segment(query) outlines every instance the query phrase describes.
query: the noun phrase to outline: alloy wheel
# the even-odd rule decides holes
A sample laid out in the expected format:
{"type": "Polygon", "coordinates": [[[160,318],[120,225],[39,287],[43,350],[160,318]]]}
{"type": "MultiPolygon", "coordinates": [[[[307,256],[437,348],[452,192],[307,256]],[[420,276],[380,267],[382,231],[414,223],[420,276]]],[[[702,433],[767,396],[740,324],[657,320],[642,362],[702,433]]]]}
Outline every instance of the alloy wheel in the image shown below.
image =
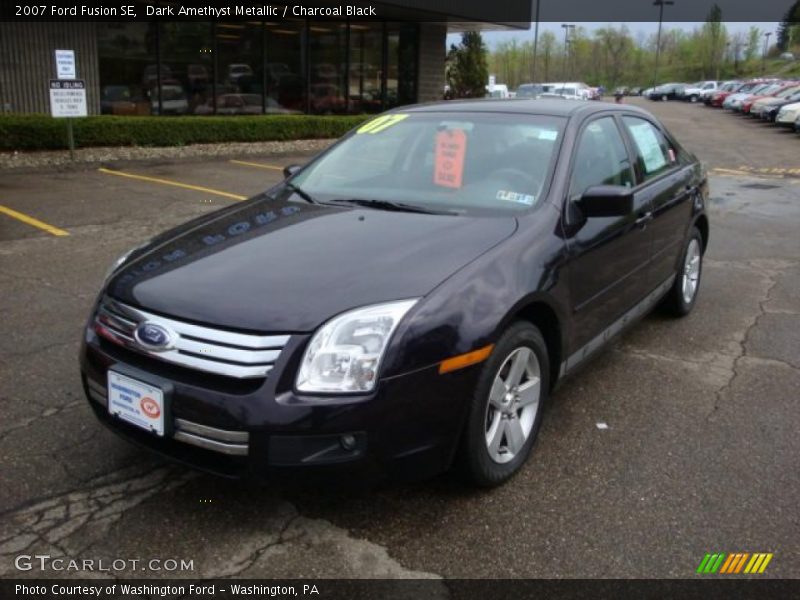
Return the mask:
{"type": "Polygon", "coordinates": [[[496,374],[491,388],[485,416],[485,443],[492,461],[501,464],[508,463],[521,452],[531,434],[541,398],[541,375],[539,362],[535,353],[532,349],[523,346],[515,349],[507,356],[496,374]]]}
{"type": "Polygon", "coordinates": [[[692,239],[687,248],[682,277],[682,291],[684,302],[689,305],[694,298],[699,285],[701,257],[700,246],[697,239],[692,239]]]}

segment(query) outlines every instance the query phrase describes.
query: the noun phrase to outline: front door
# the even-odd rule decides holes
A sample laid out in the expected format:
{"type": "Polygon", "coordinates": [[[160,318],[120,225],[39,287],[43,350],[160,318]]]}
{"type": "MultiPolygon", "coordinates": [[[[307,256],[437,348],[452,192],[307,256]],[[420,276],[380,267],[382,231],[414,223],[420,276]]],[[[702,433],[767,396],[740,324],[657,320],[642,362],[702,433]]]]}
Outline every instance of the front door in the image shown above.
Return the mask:
{"type": "MultiPolygon", "coordinates": [[[[640,219],[650,211],[649,200],[635,197],[633,212],[624,216],[583,218],[565,230],[570,257],[569,278],[574,327],[570,342],[573,351],[587,346],[594,339],[608,330],[609,326],[648,293],[651,280],[648,267],[651,253],[651,233],[640,219]]],[[[581,131],[572,165],[567,209],[572,214],[581,214],[574,204],[587,188],[598,185],[617,185],[633,187],[635,183],[631,160],[616,119],[612,116],[604,116],[587,122],[581,131]]]]}

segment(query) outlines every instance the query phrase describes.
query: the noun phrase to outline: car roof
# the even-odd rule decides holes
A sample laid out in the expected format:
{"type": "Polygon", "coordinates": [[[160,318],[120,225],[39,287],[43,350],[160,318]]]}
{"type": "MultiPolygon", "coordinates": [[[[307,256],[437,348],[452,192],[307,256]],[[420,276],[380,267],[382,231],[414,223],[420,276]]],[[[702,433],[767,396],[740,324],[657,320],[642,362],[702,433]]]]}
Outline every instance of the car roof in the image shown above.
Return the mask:
{"type": "Polygon", "coordinates": [[[468,99],[429,103],[403,107],[398,111],[407,112],[498,113],[541,115],[568,117],[604,112],[611,110],[619,111],[636,112],[650,116],[647,112],[637,107],[630,105],[593,101],[579,102],[564,100],[515,98],[511,99],[468,99]]]}

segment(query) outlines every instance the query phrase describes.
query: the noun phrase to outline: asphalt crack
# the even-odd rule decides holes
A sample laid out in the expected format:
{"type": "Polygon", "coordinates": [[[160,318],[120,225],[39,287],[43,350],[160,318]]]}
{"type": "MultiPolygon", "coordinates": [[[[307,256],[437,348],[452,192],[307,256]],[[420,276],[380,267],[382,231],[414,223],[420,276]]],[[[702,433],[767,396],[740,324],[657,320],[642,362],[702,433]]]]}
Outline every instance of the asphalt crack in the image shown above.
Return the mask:
{"type": "Polygon", "coordinates": [[[110,528],[128,511],[154,496],[180,487],[197,475],[167,467],[160,467],[151,471],[118,481],[108,482],[82,490],[69,492],[20,508],[2,513],[4,528],[11,528],[12,532],[3,534],[0,546],[0,575],[15,574],[12,557],[40,543],[52,558],[73,556],[83,548],[106,536],[110,528]]]}

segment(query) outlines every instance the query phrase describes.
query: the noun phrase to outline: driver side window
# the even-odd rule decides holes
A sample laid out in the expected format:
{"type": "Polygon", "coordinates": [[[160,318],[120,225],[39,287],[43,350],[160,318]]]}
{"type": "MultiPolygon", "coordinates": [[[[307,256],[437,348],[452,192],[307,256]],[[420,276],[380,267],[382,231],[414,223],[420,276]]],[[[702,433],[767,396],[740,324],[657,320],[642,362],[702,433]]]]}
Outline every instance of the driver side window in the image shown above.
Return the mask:
{"type": "Polygon", "coordinates": [[[603,117],[589,123],[581,133],[572,169],[569,192],[569,199],[576,200],[590,187],[598,185],[621,185],[630,187],[634,184],[630,160],[620,132],[613,117],[603,117]]]}

